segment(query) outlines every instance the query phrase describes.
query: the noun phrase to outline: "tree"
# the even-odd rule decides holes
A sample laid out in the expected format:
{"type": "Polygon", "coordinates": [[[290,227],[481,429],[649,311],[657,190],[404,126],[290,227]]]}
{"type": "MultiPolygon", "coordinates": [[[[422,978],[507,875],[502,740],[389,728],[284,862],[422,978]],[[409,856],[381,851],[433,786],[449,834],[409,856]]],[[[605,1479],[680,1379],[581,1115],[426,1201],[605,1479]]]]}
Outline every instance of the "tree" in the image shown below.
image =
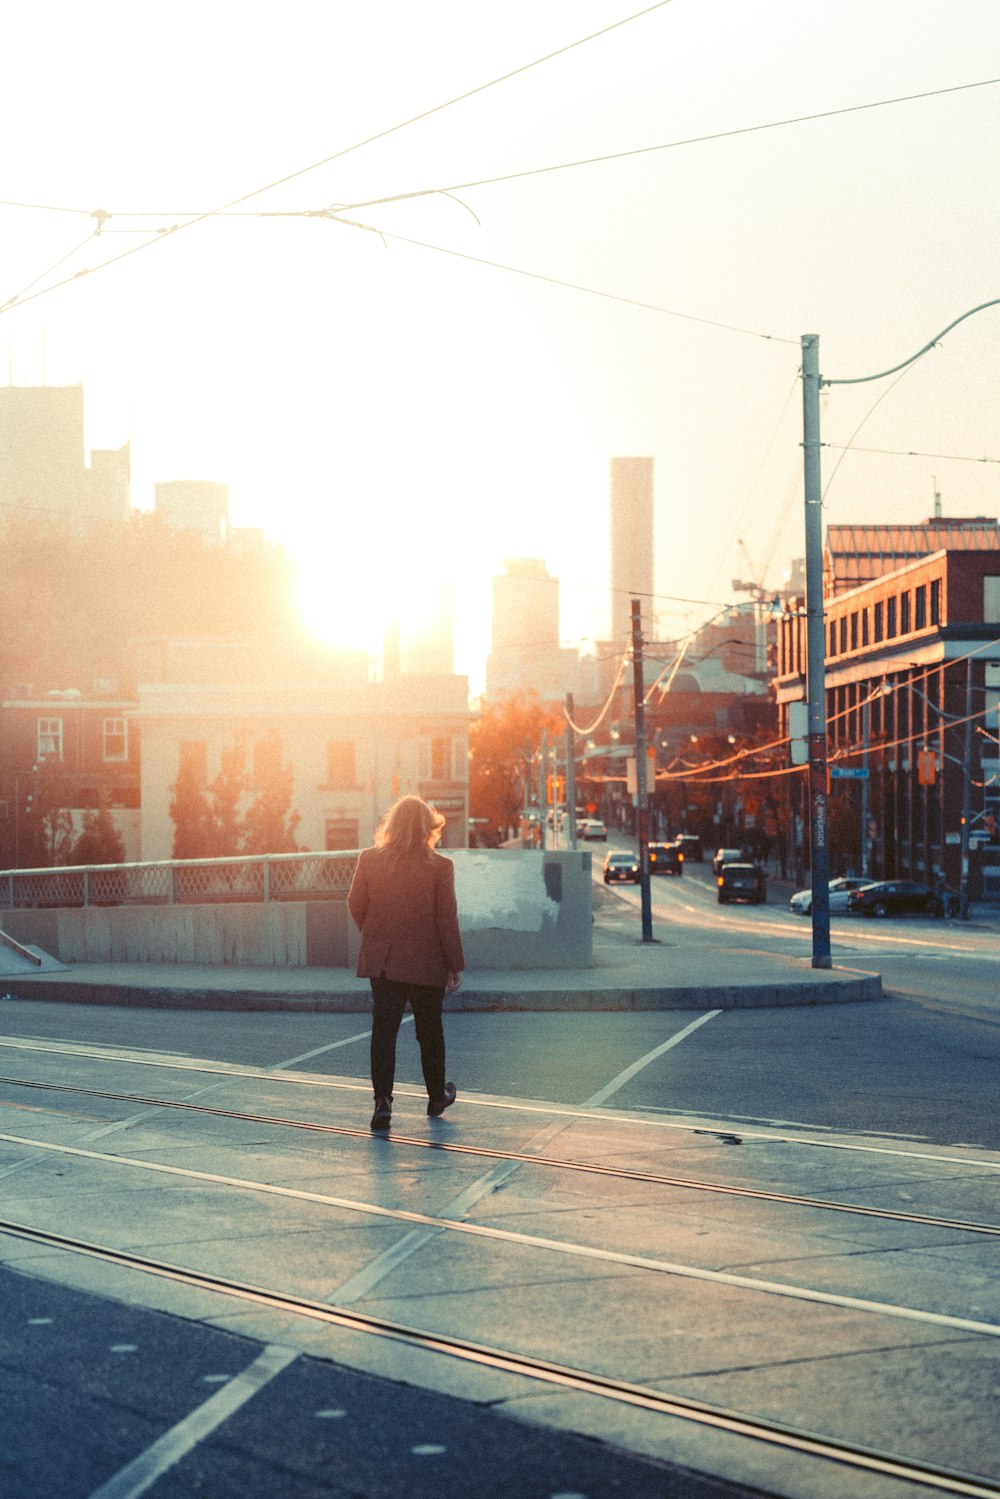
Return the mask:
{"type": "Polygon", "coordinates": [[[20,815],[19,846],[21,867],[50,867],[69,863],[72,854],[74,830],[72,816],[68,805],[71,795],[61,758],[46,757],[33,775],[31,787],[20,815]]]}
{"type": "Polygon", "coordinates": [[[189,859],[209,857],[213,854],[214,820],[212,810],[202,786],[197,766],[192,762],[182,764],[174,789],[169,811],[175,827],[172,854],[174,859],[189,859]]]}
{"type": "Polygon", "coordinates": [[[242,739],[222,750],[219,773],[207,791],[202,789],[200,771],[194,763],[181,765],[169,811],[175,827],[173,857],[181,859],[293,852],[298,847],[293,836],[301,817],[292,810],[293,772],[290,764],[282,761],[279,736],[273,731],[255,746],[253,775],[248,772],[246,740],[242,739]]]}
{"type": "Polygon", "coordinates": [[[291,764],[282,760],[278,733],[273,731],[256,745],[254,772],[256,795],[246,811],[244,821],[244,849],[249,854],[293,852],[299,848],[293,835],[301,819],[297,811],[292,811],[293,771],[291,764]]]}
{"type": "Polygon", "coordinates": [[[72,863],[82,865],[113,864],[124,863],[125,849],[123,840],[112,818],[105,797],[96,810],[91,809],[84,813],[82,830],[72,849],[72,863]]]}
{"type": "Polygon", "coordinates": [[[214,856],[224,857],[240,853],[245,839],[241,808],[247,790],[246,755],[245,742],[241,741],[221,751],[220,772],[212,784],[210,805],[212,824],[211,842],[214,856]]]}
{"type": "Polygon", "coordinates": [[[547,729],[550,745],[565,727],[563,717],[542,702],[534,691],[522,691],[502,694],[481,706],[479,715],[469,728],[469,783],[470,815],[487,818],[495,830],[515,824],[530,791],[534,763],[540,749],[542,729],[547,729]]]}

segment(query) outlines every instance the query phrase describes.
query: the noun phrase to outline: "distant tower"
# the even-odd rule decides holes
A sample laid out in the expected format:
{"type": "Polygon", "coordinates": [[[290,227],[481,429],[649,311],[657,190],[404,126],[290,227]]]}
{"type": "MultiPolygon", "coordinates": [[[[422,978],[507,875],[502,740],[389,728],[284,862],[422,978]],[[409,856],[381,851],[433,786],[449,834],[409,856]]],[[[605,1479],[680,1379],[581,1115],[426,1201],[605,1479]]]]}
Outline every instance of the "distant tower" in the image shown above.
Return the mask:
{"type": "Polygon", "coordinates": [[[642,597],[644,601],[642,611],[644,619],[652,614],[653,574],[653,457],[613,457],[610,462],[611,503],[610,508],[610,548],[612,597],[611,620],[611,637],[615,642],[627,639],[631,633],[630,602],[633,597],[642,597]]]}
{"type": "Polygon", "coordinates": [[[453,590],[450,584],[443,583],[425,590],[422,596],[422,608],[418,616],[407,621],[398,638],[399,667],[403,673],[425,673],[450,675],[454,673],[454,609],[453,590]]]}
{"type": "Polygon", "coordinates": [[[49,517],[78,517],[84,513],[86,477],[84,439],[84,402],[82,386],[58,387],[18,387],[9,385],[0,389],[0,512],[14,506],[49,517]]]}
{"type": "Polygon", "coordinates": [[[188,529],[195,530],[211,543],[220,544],[226,541],[229,528],[229,490],[226,484],[204,480],[179,480],[155,484],[154,510],[173,529],[181,530],[188,529]]]}
{"type": "Polygon", "coordinates": [[[557,648],[559,643],[559,584],[557,579],[550,576],[544,560],[531,558],[504,561],[506,573],[493,578],[492,647],[494,651],[510,648],[557,648]]]}

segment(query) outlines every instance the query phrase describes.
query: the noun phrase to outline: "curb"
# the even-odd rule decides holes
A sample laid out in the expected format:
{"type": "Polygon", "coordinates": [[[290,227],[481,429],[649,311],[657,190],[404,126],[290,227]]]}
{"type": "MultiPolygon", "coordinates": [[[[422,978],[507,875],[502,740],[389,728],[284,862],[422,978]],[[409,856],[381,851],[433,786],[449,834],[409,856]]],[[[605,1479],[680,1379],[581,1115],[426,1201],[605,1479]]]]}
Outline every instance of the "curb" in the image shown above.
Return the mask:
{"type": "MultiPolygon", "coordinates": [[[[691,985],[595,989],[556,988],[475,990],[472,986],[446,1001],[445,1012],[536,1012],[557,1013],[764,1008],[872,1001],[883,998],[881,975],[851,972],[844,977],[810,978],[741,985],[691,985]]],[[[369,988],[319,995],[313,992],[274,993],[229,989],[71,982],[32,977],[19,981],[17,990],[2,997],[78,1004],[163,1009],[262,1012],[370,1013],[371,1002],[369,988]]]]}

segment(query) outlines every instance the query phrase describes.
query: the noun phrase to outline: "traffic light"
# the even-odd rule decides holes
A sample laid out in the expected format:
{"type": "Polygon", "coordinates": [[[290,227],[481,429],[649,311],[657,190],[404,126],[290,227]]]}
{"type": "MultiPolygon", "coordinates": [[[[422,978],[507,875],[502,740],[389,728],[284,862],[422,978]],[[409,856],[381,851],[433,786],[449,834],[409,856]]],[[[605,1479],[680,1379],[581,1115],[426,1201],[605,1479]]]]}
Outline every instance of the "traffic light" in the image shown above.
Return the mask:
{"type": "Polygon", "coordinates": [[[917,755],[918,783],[924,786],[933,786],[936,782],[937,763],[935,752],[930,750],[920,750],[917,755]]]}

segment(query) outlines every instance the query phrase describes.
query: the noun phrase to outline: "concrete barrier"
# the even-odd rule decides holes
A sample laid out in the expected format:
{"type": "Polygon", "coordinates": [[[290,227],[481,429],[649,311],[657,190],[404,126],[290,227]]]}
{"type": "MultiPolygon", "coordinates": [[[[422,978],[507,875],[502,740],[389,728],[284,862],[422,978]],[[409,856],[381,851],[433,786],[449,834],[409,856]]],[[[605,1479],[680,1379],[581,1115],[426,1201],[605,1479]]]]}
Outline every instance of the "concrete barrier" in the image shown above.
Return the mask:
{"type": "MultiPolygon", "coordinates": [[[[4,927],[18,943],[36,945],[66,964],[115,962],[250,967],[355,967],[358,936],[344,901],[316,900],[226,904],[111,906],[47,910],[17,909],[4,913],[4,927]]],[[[588,969],[592,962],[592,890],[589,852],[542,852],[534,850],[449,850],[456,867],[456,888],[468,969],[588,969]]]]}

